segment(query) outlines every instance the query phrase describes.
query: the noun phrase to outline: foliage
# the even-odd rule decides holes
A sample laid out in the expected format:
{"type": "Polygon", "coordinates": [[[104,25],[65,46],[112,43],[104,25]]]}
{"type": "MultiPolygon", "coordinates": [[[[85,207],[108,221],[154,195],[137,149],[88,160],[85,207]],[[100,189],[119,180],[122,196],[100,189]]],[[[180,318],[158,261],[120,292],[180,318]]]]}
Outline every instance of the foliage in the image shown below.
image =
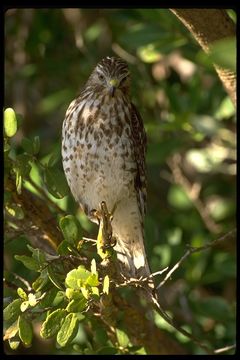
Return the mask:
{"type": "MultiPolygon", "coordinates": [[[[235,227],[236,121],[234,108],[217,76],[210,60],[204,56],[190,34],[167,9],[11,9],[5,13],[5,100],[4,123],[4,175],[5,243],[4,336],[7,354],[47,353],[52,354],[146,354],[148,349],[133,344],[121,321],[122,312],[119,312],[113,339],[94,313],[94,308],[111,298],[111,276],[100,272],[100,260],[91,242],[83,241],[83,237],[96,239],[97,227],[89,222],[72,198],[63,173],[60,150],[61,126],[67,106],[82,86],[98,60],[107,55],[116,54],[128,60],[132,78],[132,97],[142,116],[147,133],[148,207],[145,225],[147,252],[152,271],[158,271],[167,266],[173,266],[185,252],[186,245],[201,246],[227,232],[235,227]],[[16,197],[23,196],[25,190],[44,201],[62,234],[62,242],[56,245],[56,254],[50,253],[32,241],[32,232],[24,229],[29,220],[21,202],[16,202],[16,197]]],[[[235,293],[236,264],[234,244],[230,243],[191,256],[161,289],[162,304],[176,321],[190,330],[200,339],[204,338],[212,348],[220,348],[235,342],[235,293]]],[[[189,352],[195,354],[204,352],[198,346],[169,326],[159,315],[154,314],[155,326],[163,329],[189,352]]],[[[215,45],[213,60],[234,69],[234,41],[225,41],[215,45]]],[[[125,298],[131,302],[128,289],[122,289],[125,298]]]]}

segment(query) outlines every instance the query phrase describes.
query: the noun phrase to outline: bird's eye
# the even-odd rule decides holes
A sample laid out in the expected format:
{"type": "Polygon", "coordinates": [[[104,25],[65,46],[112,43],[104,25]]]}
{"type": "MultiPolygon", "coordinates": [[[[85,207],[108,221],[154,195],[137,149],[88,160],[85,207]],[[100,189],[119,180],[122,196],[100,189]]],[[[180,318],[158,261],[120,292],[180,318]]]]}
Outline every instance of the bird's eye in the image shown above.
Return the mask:
{"type": "Polygon", "coordinates": [[[104,76],[102,74],[98,74],[99,79],[102,81],[104,80],[104,76]]]}

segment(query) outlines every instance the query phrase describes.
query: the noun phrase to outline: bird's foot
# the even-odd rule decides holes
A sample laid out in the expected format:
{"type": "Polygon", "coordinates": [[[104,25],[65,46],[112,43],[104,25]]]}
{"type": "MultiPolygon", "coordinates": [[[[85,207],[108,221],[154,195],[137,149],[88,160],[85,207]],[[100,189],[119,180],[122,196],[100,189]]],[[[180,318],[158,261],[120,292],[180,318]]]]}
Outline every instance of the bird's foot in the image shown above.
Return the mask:
{"type": "Polygon", "coordinates": [[[112,234],[112,226],[111,221],[112,223],[113,218],[112,214],[108,211],[107,205],[105,201],[100,202],[100,210],[96,211],[95,210],[95,215],[99,217],[99,230],[97,240],[97,251],[103,260],[104,259],[111,256],[112,254],[111,248],[113,248],[116,244],[116,239],[112,234]]]}

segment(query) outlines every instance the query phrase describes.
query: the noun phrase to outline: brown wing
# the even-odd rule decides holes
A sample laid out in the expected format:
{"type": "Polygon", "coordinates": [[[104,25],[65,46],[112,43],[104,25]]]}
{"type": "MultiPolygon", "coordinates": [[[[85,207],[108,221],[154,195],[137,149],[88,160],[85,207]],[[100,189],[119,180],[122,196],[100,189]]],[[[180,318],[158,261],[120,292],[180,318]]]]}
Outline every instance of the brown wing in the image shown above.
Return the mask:
{"type": "Polygon", "coordinates": [[[137,109],[132,103],[131,114],[131,127],[133,143],[134,150],[134,154],[137,166],[137,171],[135,181],[135,187],[138,195],[138,199],[140,211],[143,218],[146,211],[146,171],[145,160],[146,148],[147,140],[142,118],[137,109]]]}

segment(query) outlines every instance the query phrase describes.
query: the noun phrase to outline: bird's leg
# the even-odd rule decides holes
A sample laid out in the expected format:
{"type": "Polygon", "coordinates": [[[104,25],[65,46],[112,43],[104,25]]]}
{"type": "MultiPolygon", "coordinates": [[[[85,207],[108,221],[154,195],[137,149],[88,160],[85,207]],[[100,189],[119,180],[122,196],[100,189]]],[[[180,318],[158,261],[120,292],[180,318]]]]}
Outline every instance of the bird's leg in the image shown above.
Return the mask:
{"type": "Polygon", "coordinates": [[[100,205],[100,211],[97,212],[100,216],[98,237],[97,238],[97,251],[101,258],[104,259],[112,255],[112,253],[111,248],[115,246],[116,245],[116,241],[115,237],[112,236],[112,227],[111,223],[113,218],[112,214],[110,213],[109,212],[105,201],[102,201],[100,205]]]}

